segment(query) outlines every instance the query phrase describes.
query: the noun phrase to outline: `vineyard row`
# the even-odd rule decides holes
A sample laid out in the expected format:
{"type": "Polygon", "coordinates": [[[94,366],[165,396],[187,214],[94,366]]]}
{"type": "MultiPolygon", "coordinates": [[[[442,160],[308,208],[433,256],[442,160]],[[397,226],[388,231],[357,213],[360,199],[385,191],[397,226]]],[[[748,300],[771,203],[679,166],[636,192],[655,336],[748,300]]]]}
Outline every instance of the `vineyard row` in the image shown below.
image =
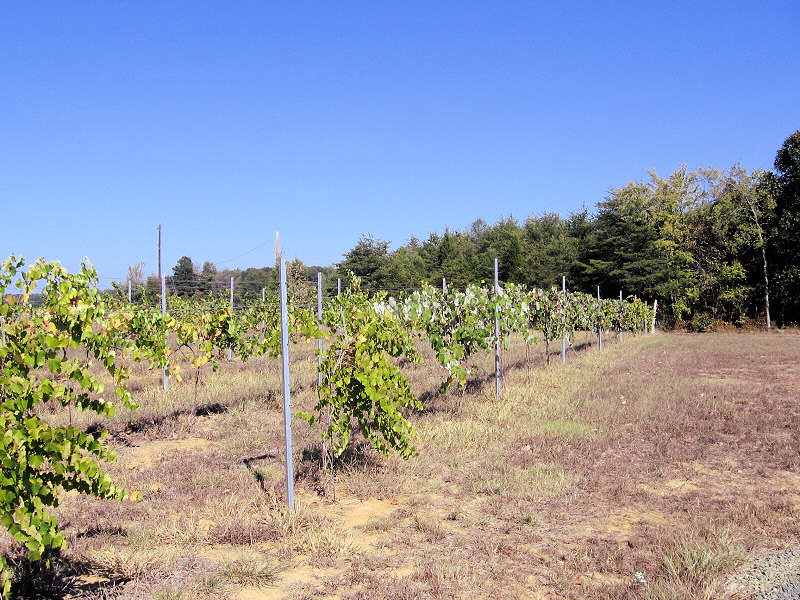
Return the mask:
{"type": "MultiPolygon", "coordinates": [[[[254,303],[244,309],[213,308],[196,298],[173,299],[170,312],[146,309],[111,298],[97,289],[97,274],[88,264],[71,274],[58,264],[40,260],[23,270],[24,260],[11,256],[0,269],[0,405],[0,521],[14,538],[27,546],[31,560],[40,558],[45,549],[63,547],[65,540],[50,509],[58,504],[61,490],[72,490],[105,498],[124,498],[133,494],[116,486],[98,464],[116,456],[104,443],[105,433],[91,434],[70,426],[49,424],[36,405],[50,402],[111,416],[117,402],[134,409],[136,404],[125,386],[131,362],[144,362],[178,378],[181,363],[191,363],[197,381],[205,364],[217,369],[221,357],[229,352],[244,360],[256,355],[281,356],[290,339],[328,339],[319,349],[320,383],[313,412],[298,414],[312,424],[321,423],[324,460],[342,453],[350,441],[354,426],[383,454],[394,450],[404,458],[415,454],[412,428],[403,411],[421,406],[396,360],[420,361],[414,338],[426,338],[446,374],[441,388],[466,385],[468,358],[501,342],[511,333],[521,334],[528,343],[571,338],[577,330],[647,330],[653,321],[653,309],[638,300],[598,300],[588,295],[507,285],[493,289],[473,285],[462,291],[443,291],[428,285],[402,298],[362,291],[356,278],[341,294],[327,301],[323,311],[314,311],[308,298],[297,298],[280,306],[272,302],[254,303]],[[91,367],[98,364],[113,377],[113,402],[105,398],[105,387],[91,367]],[[43,283],[40,305],[30,303],[30,294],[43,283]],[[12,284],[23,293],[17,297],[4,295],[12,284]]],[[[0,556],[0,578],[4,597],[10,588],[10,574],[0,556]]]]}

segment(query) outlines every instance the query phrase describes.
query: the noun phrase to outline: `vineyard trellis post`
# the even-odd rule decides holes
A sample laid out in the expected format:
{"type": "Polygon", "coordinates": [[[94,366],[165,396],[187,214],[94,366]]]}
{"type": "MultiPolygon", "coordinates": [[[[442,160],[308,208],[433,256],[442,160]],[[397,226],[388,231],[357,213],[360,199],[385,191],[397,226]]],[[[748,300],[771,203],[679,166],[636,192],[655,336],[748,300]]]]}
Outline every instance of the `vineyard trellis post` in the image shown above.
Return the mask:
{"type": "Polygon", "coordinates": [[[337,278],[337,295],[341,295],[341,278],[337,278]]]}
{"type": "Polygon", "coordinates": [[[498,258],[494,258],[494,283],[495,305],[495,360],[496,382],[496,398],[500,397],[501,377],[500,346],[499,306],[498,300],[499,292],[499,267],[498,258]]]}
{"type": "MultiPolygon", "coordinates": [[[[166,288],[165,277],[161,276],[160,278],[161,280],[161,314],[166,316],[166,288]]],[[[168,389],[167,367],[166,363],[163,368],[163,390],[166,392],[168,389]]],[[[159,245],[160,243],[160,224],[159,226],[159,245]]],[[[168,343],[165,339],[165,344],[168,343]]]]}
{"type": "MultiPolygon", "coordinates": [[[[260,343],[263,344],[266,331],[266,322],[262,319],[260,323],[260,327],[261,331],[260,336],[260,343]]],[[[261,297],[262,305],[265,301],[265,287],[261,287],[261,297]]]]}
{"type": "MultiPolygon", "coordinates": [[[[622,324],[620,322],[619,329],[619,338],[620,342],[624,341],[624,336],[622,324]]],[[[623,300],[623,294],[622,290],[620,290],[619,297],[620,302],[624,301],[623,300]]]]}
{"type": "Polygon", "coordinates": [[[562,282],[563,304],[564,310],[562,311],[563,317],[564,332],[564,336],[562,340],[562,363],[566,364],[566,348],[567,344],[566,329],[566,278],[565,274],[562,278],[562,282]]]}
{"type": "Polygon", "coordinates": [[[291,413],[290,392],[288,309],[288,298],[286,278],[286,266],[284,258],[280,255],[280,307],[282,355],[282,370],[284,405],[285,455],[285,463],[287,498],[287,503],[290,511],[294,511],[295,506],[294,495],[294,477],[292,451],[291,413]]]}
{"type": "Polygon", "coordinates": [[[656,298],[654,301],[652,314],[651,333],[655,333],[656,319],[656,318],[658,303],[656,298]]]}
{"type": "MultiPolygon", "coordinates": [[[[318,326],[321,330],[322,324],[322,319],[323,315],[322,308],[322,272],[318,270],[317,279],[317,318],[318,326]]],[[[322,338],[320,335],[317,341],[318,351],[318,385],[321,386],[323,381],[322,364],[322,338]]]]}
{"type": "MultiPolygon", "coordinates": [[[[232,312],[234,308],[234,278],[232,275],[230,278],[230,306],[232,312]]],[[[232,359],[232,349],[229,347],[227,351],[227,360],[230,362],[232,359]]]]}
{"type": "Polygon", "coordinates": [[[128,279],[128,303],[131,303],[132,296],[131,287],[131,281],[132,280],[128,279]]]}
{"type": "Polygon", "coordinates": [[[447,293],[447,285],[446,278],[443,277],[442,280],[442,291],[445,296],[447,293]]]}
{"type": "MultiPolygon", "coordinates": [[[[602,334],[603,330],[602,317],[598,321],[598,345],[600,350],[602,350],[602,334]]],[[[600,287],[598,284],[597,289],[597,295],[598,303],[601,303],[601,298],[600,287]]],[[[601,308],[602,311],[602,307],[601,308]]]]}

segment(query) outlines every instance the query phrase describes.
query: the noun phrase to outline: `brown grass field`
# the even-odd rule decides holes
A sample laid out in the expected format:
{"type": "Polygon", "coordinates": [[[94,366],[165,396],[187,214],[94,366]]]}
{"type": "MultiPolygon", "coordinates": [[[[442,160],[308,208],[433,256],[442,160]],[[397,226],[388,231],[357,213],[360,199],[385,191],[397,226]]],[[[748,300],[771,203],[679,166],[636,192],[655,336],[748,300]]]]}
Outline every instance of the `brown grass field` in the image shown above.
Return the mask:
{"type": "MultiPolygon", "coordinates": [[[[771,333],[657,334],[608,343],[601,352],[580,334],[581,350],[570,350],[566,366],[557,357],[546,367],[541,345],[532,348],[528,362],[524,344],[514,342],[506,353],[502,398],[494,399],[493,356],[480,356],[466,393],[435,394],[443,375],[433,359],[403,367],[426,407],[412,416],[419,455],[407,461],[382,456],[362,444],[356,444],[336,464],[335,485],[322,494],[319,432],[298,419],[293,420],[297,507],[291,514],[285,507],[280,361],[262,359],[222,364],[220,372],[204,372],[196,402],[192,376],[162,392],[159,374],[137,367],[129,386],[142,407],[98,424],[88,415],[72,415],[79,426],[108,428],[119,459],[107,468],[118,483],[142,493],[141,501],[120,503],[68,495],[57,510],[69,547],[42,563],[28,564],[4,536],[3,551],[15,560],[18,597],[173,600],[238,598],[243,600],[475,598],[508,599],[574,598],[639,599],[745,598],[731,577],[750,560],[772,550],[795,547],[800,539],[800,334],[788,331],[771,333]]],[[[292,348],[293,410],[308,410],[313,404],[316,376],[313,346],[300,343],[292,348]]],[[[58,411],[47,418],[61,422],[70,416],[58,411]]]]}

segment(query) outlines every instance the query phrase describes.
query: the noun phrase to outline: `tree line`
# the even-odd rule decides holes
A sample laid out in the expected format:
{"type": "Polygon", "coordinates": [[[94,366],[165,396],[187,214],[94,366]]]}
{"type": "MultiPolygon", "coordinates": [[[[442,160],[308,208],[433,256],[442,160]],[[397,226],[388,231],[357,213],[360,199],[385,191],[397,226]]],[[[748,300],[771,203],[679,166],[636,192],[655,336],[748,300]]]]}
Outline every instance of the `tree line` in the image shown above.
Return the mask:
{"type": "Polygon", "coordinates": [[[595,294],[599,285],[602,297],[633,296],[651,302],[658,299],[663,324],[704,329],[723,321],[741,325],[757,322],[784,325],[800,322],[800,263],[796,257],[800,242],[800,130],[789,136],[777,153],[773,171],[748,171],[739,164],[727,169],[703,168],[689,171],[684,165],[665,178],[650,170],[646,180],[611,189],[592,214],[587,209],[563,217],[553,212],[531,216],[521,223],[510,217],[491,225],[480,219],[465,230],[431,234],[423,241],[415,238],[390,253],[388,241],[364,235],[337,266],[337,273],[352,272],[361,277],[365,287],[377,289],[417,288],[423,281],[447,283],[459,287],[493,279],[493,258],[499,258],[500,280],[546,289],[560,284],[565,274],[570,289],[595,294]]]}
{"type": "MultiPolygon", "coordinates": [[[[224,298],[228,297],[231,279],[234,283],[234,301],[237,306],[262,298],[262,289],[274,295],[278,290],[279,273],[277,267],[254,267],[243,269],[218,269],[212,262],[206,261],[200,267],[188,256],[182,256],[171,269],[171,274],[165,275],[165,287],[168,295],[187,298],[196,297],[205,297],[215,293],[224,298]]],[[[144,263],[138,263],[128,268],[128,276],[123,283],[112,282],[113,294],[120,298],[127,298],[128,290],[127,283],[131,282],[131,300],[136,303],[156,305],[160,302],[161,284],[157,275],[144,276],[144,263]]],[[[306,266],[298,257],[288,263],[287,279],[296,295],[306,297],[316,290],[317,273],[322,272],[326,277],[335,273],[335,267],[306,266]]]]}
{"type": "MultiPolygon", "coordinates": [[[[361,237],[340,263],[326,267],[309,267],[297,258],[289,264],[289,280],[297,290],[308,292],[316,285],[316,272],[324,272],[328,294],[336,289],[336,279],[354,274],[360,278],[364,289],[398,291],[418,289],[425,282],[438,284],[443,280],[459,289],[493,280],[494,259],[498,257],[501,281],[545,289],[560,285],[564,275],[571,290],[611,297],[624,296],[659,302],[659,320],[666,325],[705,330],[722,321],[742,326],[756,324],[783,326],[800,322],[800,263],[795,256],[800,244],[800,130],[790,135],[778,150],[773,171],[757,170],[750,172],[739,164],[723,169],[711,167],[689,170],[683,165],[665,178],[650,170],[644,180],[611,189],[592,213],[586,208],[564,217],[554,212],[531,216],[522,223],[510,216],[492,225],[479,218],[466,229],[432,233],[423,241],[413,236],[408,243],[390,251],[390,242],[368,235],[361,237]]],[[[233,276],[237,303],[260,295],[263,288],[277,290],[277,272],[274,267],[222,270],[209,261],[200,266],[184,255],[166,278],[168,293],[187,296],[227,290],[233,276]]],[[[142,263],[129,268],[128,279],[135,283],[140,297],[158,299],[161,285],[155,274],[144,279],[142,263]]],[[[125,292],[122,285],[115,286],[120,294],[125,292]]]]}

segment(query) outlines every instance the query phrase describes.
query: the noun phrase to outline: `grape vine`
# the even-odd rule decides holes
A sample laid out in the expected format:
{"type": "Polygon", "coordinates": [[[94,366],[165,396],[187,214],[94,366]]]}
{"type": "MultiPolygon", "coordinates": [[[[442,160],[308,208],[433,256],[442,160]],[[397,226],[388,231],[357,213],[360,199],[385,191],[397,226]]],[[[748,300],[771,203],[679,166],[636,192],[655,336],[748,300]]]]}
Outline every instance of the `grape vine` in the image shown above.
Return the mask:
{"type": "MultiPolygon", "coordinates": [[[[77,273],[69,274],[58,262],[48,263],[41,259],[24,271],[24,261],[13,256],[0,265],[0,296],[4,296],[12,281],[22,293],[19,297],[9,295],[0,306],[2,337],[0,341],[0,482],[0,522],[17,541],[26,545],[31,560],[38,560],[47,549],[63,547],[65,540],[50,509],[59,505],[59,490],[72,490],[105,498],[125,499],[131,495],[128,491],[117,487],[99,466],[99,461],[113,460],[116,454],[103,443],[104,434],[88,434],[70,425],[52,425],[34,411],[40,403],[56,402],[109,416],[116,410],[114,404],[102,397],[104,386],[89,370],[95,360],[113,377],[115,399],[132,408],[136,405],[123,385],[128,372],[117,363],[120,346],[127,348],[131,343],[113,333],[117,320],[109,322],[105,304],[96,288],[96,272],[85,263],[77,273]],[[29,296],[39,283],[44,285],[42,306],[34,307],[29,296]]],[[[9,594],[11,582],[5,559],[0,556],[0,579],[3,597],[9,594]]],[[[141,350],[137,356],[141,359],[145,354],[141,350]]]]}
{"type": "MultiPolygon", "coordinates": [[[[56,402],[105,415],[113,415],[115,404],[103,398],[104,386],[90,370],[98,362],[112,378],[115,400],[133,409],[136,405],[124,386],[129,371],[120,361],[125,357],[180,379],[182,364],[194,368],[195,400],[203,366],[216,370],[227,350],[242,360],[259,355],[278,357],[281,352],[278,304],[272,300],[234,309],[224,305],[223,298],[169,298],[169,313],[113,300],[97,291],[97,274],[87,263],[72,275],[56,262],[38,261],[25,270],[23,260],[12,256],[0,265],[0,296],[13,284],[23,292],[0,303],[0,463],[0,521],[15,539],[26,545],[31,559],[39,559],[47,548],[63,547],[64,539],[50,510],[58,505],[59,490],[74,490],[104,498],[124,499],[132,494],[116,486],[98,464],[116,456],[104,443],[104,434],[92,435],[70,426],[52,426],[34,410],[41,403],[56,402]],[[29,297],[39,284],[43,286],[42,306],[33,306],[29,297]]],[[[455,384],[463,390],[469,376],[469,358],[516,333],[532,344],[543,338],[547,351],[551,340],[573,338],[576,331],[629,330],[646,329],[653,318],[652,309],[640,300],[599,300],[585,294],[527,288],[512,283],[495,290],[479,286],[445,292],[428,285],[402,299],[362,292],[356,279],[343,294],[328,301],[321,324],[305,303],[289,303],[291,339],[328,339],[320,355],[321,379],[313,412],[298,414],[312,425],[322,424],[323,456],[328,461],[346,450],[355,428],[384,455],[394,451],[404,458],[414,455],[413,429],[404,412],[422,407],[398,365],[400,359],[420,361],[413,338],[426,339],[446,374],[440,392],[455,384]]],[[[7,596],[11,580],[4,559],[0,557],[0,585],[7,596]]]]}
{"type": "Polygon", "coordinates": [[[411,442],[412,428],[401,412],[404,407],[421,408],[421,404],[413,395],[410,383],[391,359],[401,357],[417,362],[421,360],[414,347],[412,337],[393,312],[383,309],[381,296],[371,298],[359,288],[357,279],[350,288],[332,300],[323,314],[323,324],[332,337],[331,343],[322,351],[320,371],[324,378],[318,389],[318,401],[312,412],[299,415],[311,424],[323,423],[323,439],[331,444],[331,452],[334,457],[341,455],[349,443],[351,435],[351,420],[355,421],[361,433],[379,451],[387,455],[392,449],[405,459],[416,452],[411,442]]]}

